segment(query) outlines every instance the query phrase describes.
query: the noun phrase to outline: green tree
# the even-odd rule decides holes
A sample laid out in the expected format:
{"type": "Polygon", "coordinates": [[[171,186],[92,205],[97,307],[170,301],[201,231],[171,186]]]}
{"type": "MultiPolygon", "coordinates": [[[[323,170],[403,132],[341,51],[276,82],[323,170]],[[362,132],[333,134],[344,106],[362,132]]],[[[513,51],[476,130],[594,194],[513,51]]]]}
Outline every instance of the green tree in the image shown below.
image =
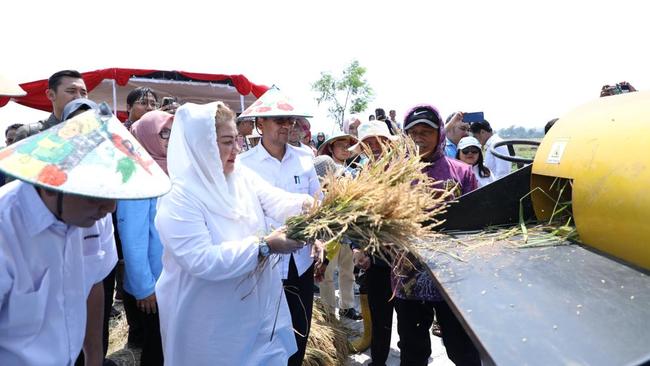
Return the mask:
{"type": "Polygon", "coordinates": [[[365,78],[366,68],[362,67],[357,60],[353,60],[344,70],[341,77],[337,78],[328,72],[321,72],[321,78],[312,84],[312,90],[320,94],[316,99],[318,105],[325,103],[329,104],[328,109],[329,114],[336,122],[341,130],[346,113],[360,113],[367,109],[369,102],[373,95],[373,91],[365,78]]]}

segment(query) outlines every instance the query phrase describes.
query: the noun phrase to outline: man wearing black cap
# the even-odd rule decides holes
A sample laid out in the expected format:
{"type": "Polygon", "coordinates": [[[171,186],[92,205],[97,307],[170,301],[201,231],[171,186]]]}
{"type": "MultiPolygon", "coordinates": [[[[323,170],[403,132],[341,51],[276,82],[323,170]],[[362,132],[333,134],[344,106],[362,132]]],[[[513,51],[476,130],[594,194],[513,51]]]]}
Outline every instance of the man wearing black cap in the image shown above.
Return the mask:
{"type": "MultiPolygon", "coordinates": [[[[485,120],[472,123],[470,128],[474,137],[478,139],[485,149],[485,156],[484,165],[489,168],[496,180],[512,172],[511,171],[511,163],[502,159],[500,159],[494,156],[491,151],[491,147],[496,143],[503,140],[492,130],[489,122],[485,120]]],[[[501,146],[496,148],[496,151],[503,155],[509,156],[510,154],[506,146],[501,146]]]]}
{"type": "MultiPolygon", "coordinates": [[[[442,337],[449,359],[458,365],[481,365],[478,351],[435,285],[434,280],[424,263],[410,257],[411,266],[406,268],[395,266],[392,271],[398,332],[400,337],[399,344],[401,365],[427,365],[431,352],[431,343],[429,333],[435,315],[442,333],[442,337]]],[[[435,188],[441,188],[451,193],[448,199],[455,199],[477,188],[478,184],[470,166],[458,160],[446,156],[444,150],[446,135],[438,109],[430,105],[422,104],[412,107],[406,114],[403,125],[405,133],[412,138],[418,147],[421,160],[428,164],[422,171],[437,182],[435,188]]]]}

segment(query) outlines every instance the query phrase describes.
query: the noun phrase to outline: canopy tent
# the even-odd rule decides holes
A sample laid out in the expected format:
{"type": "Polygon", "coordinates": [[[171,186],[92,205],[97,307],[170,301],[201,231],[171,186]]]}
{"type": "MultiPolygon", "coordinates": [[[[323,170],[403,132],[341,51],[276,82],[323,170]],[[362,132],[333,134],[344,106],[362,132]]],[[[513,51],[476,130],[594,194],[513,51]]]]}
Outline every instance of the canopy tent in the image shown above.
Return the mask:
{"type": "MultiPolygon", "coordinates": [[[[123,121],[127,118],[126,105],[126,97],[131,90],[137,87],[148,87],[154,90],[159,98],[170,96],[176,97],[181,102],[205,103],[216,100],[220,100],[230,106],[233,110],[241,112],[263,94],[269,87],[252,83],[243,75],[208,74],[179,71],[169,71],[115,68],[110,68],[81,73],[89,92],[89,99],[99,102],[105,101],[111,105],[119,119],[123,121]]],[[[52,111],[51,103],[47,98],[45,92],[49,84],[46,79],[20,84],[28,95],[21,97],[0,97],[0,107],[6,105],[10,100],[29,107],[45,111],[52,111]]]]}

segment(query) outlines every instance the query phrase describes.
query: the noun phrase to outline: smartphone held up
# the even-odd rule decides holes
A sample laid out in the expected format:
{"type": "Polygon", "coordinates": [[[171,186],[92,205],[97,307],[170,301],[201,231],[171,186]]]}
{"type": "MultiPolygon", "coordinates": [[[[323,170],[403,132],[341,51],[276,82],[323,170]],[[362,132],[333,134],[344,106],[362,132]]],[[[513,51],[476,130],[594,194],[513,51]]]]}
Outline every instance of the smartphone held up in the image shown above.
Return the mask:
{"type": "Polygon", "coordinates": [[[468,123],[478,122],[482,122],[484,119],[484,113],[482,112],[466,112],[468,113],[463,113],[463,117],[462,121],[468,123]]]}

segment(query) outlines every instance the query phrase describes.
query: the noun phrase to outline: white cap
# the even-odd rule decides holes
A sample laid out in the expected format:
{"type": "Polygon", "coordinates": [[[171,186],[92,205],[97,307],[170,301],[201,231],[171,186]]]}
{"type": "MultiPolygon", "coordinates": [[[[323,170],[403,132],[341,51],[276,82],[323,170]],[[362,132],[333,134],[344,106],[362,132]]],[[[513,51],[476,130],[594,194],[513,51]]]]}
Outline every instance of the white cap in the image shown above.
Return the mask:
{"type": "Polygon", "coordinates": [[[392,141],[399,139],[399,137],[394,135],[390,134],[388,127],[384,121],[372,120],[374,121],[362,122],[358,128],[359,143],[351,147],[350,150],[355,150],[362,143],[367,139],[371,137],[384,137],[392,141]]]}
{"type": "Polygon", "coordinates": [[[476,138],[472,137],[464,137],[459,141],[458,146],[457,145],[458,150],[462,150],[470,146],[474,146],[480,149],[481,149],[481,145],[479,141],[476,138]]]}

